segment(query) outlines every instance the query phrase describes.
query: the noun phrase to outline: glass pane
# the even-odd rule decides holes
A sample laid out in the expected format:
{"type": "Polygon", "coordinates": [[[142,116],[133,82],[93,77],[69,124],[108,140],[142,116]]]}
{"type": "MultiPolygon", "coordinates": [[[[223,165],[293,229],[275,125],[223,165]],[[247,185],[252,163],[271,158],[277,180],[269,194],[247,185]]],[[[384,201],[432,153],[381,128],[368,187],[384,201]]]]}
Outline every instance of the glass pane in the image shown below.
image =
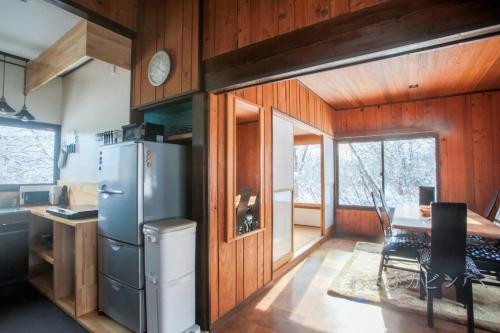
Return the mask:
{"type": "Polygon", "coordinates": [[[283,191],[273,193],[273,261],[277,261],[292,251],[292,211],[293,207],[292,196],[292,191],[283,191]]]}
{"type": "Polygon", "coordinates": [[[436,155],[435,138],[420,138],[416,139],[411,139],[384,141],[384,166],[385,196],[388,204],[392,207],[402,204],[418,204],[419,200],[418,186],[436,186],[436,155]]]}
{"type": "Polygon", "coordinates": [[[338,187],[339,191],[339,205],[373,206],[371,196],[371,192],[381,187],[382,179],[381,142],[351,142],[349,143],[338,143],[338,150],[339,175],[338,179],[339,183],[338,187]]]}
{"type": "Polygon", "coordinates": [[[34,129],[6,126],[0,125],[0,185],[11,184],[34,184],[53,183],[54,151],[55,132],[43,129],[34,129]]]}
{"type": "Polygon", "coordinates": [[[321,203],[321,147],[318,143],[311,145],[298,145],[294,147],[295,151],[294,168],[294,186],[295,202],[319,204],[321,203]]]}

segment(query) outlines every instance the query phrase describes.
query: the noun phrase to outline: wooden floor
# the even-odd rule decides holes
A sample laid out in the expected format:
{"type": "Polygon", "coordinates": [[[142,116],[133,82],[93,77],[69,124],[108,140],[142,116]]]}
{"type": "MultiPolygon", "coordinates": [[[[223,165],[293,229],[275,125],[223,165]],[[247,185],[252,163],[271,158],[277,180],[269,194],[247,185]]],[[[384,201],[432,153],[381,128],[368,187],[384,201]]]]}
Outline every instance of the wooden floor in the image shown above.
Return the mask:
{"type": "MultiPolygon", "coordinates": [[[[256,299],[246,305],[229,318],[216,333],[268,333],[281,332],[285,333],[356,332],[398,332],[412,333],[439,332],[467,332],[464,326],[435,319],[435,328],[431,329],[426,326],[426,317],[384,308],[374,305],[359,303],[327,295],[327,290],[332,281],[342,268],[351,255],[356,239],[334,238],[329,240],[291,271],[285,275],[256,299]]],[[[484,332],[479,329],[475,332],[484,332]]]]}
{"type": "Polygon", "coordinates": [[[294,225],[294,233],[293,237],[294,245],[294,252],[300,249],[304,246],[313,241],[321,238],[321,228],[317,227],[298,225],[294,225]]]}

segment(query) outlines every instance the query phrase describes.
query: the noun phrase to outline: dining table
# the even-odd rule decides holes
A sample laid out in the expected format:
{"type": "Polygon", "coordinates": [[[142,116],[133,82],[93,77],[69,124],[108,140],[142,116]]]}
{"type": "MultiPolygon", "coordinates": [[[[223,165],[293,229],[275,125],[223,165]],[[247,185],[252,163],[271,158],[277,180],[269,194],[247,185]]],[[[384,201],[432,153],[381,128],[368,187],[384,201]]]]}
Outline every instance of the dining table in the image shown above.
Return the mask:
{"type": "MultiPolygon", "coordinates": [[[[431,233],[432,229],[431,217],[424,213],[428,208],[430,206],[421,206],[417,204],[406,204],[397,206],[396,205],[392,219],[392,228],[397,229],[431,233]]],[[[467,211],[467,234],[472,235],[481,236],[490,239],[500,239],[500,227],[496,225],[491,221],[483,217],[477,213],[469,209],[467,211]]]]}

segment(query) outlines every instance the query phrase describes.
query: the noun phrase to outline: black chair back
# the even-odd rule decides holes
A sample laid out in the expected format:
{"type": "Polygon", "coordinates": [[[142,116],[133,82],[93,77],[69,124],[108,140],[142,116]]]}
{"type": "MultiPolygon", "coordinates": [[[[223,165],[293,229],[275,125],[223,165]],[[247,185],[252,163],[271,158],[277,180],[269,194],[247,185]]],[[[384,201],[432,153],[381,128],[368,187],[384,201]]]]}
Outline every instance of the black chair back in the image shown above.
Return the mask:
{"type": "Polygon", "coordinates": [[[432,229],[431,240],[431,272],[446,274],[452,277],[457,277],[462,276],[465,272],[466,239],[467,225],[467,205],[463,203],[431,203],[431,210],[432,229]]]}
{"type": "Polygon", "coordinates": [[[379,191],[372,191],[371,194],[375,210],[377,214],[382,231],[385,238],[387,238],[391,236],[392,235],[392,231],[390,223],[389,216],[383,211],[382,210],[382,198],[379,191]]]}
{"type": "Polygon", "coordinates": [[[495,206],[498,199],[500,192],[497,190],[493,192],[489,202],[483,211],[482,216],[486,218],[487,219],[489,218],[495,206]]]}
{"type": "Polygon", "coordinates": [[[419,186],[419,204],[422,205],[429,205],[433,202],[436,201],[435,198],[435,187],[425,186],[419,186]]]}
{"type": "Polygon", "coordinates": [[[494,224],[498,226],[499,228],[500,226],[500,207],[499,207],[495,216],[494,220],[494,224]]]}
{"type": "Polygon", "coordinates": [[[382,208],[385,213],[387,216],[389,224],[389,225],[393,226],[392,225],[393,209],[390,208],[385,199],[385,195],[384,194],[381,190],[378,190],[378,191],[382,205],[382,208]]]}

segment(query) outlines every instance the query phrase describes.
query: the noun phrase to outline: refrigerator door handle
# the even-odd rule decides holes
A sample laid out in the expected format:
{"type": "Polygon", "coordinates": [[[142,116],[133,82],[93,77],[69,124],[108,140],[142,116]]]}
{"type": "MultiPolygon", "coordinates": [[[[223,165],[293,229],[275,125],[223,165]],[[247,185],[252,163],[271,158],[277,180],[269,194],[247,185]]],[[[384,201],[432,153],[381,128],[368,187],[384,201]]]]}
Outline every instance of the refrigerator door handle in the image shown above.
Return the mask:
{"type": "Polygon", "coordinates": [[[105,194],[123,194],[125,193],[121,190],[109,190],[105,188],[107,187],[106,185],[102,185],[100,189],[97,190],[98,193],[105,194]]]}
{"type": "Polygon", "coordinates": [[[108,240],[109,245],[111,248],[111,249],[115,251],[115,252],[120,250],[123,245],[118,243],[119,242],[116,242],[112,240],[108,240]]]}

